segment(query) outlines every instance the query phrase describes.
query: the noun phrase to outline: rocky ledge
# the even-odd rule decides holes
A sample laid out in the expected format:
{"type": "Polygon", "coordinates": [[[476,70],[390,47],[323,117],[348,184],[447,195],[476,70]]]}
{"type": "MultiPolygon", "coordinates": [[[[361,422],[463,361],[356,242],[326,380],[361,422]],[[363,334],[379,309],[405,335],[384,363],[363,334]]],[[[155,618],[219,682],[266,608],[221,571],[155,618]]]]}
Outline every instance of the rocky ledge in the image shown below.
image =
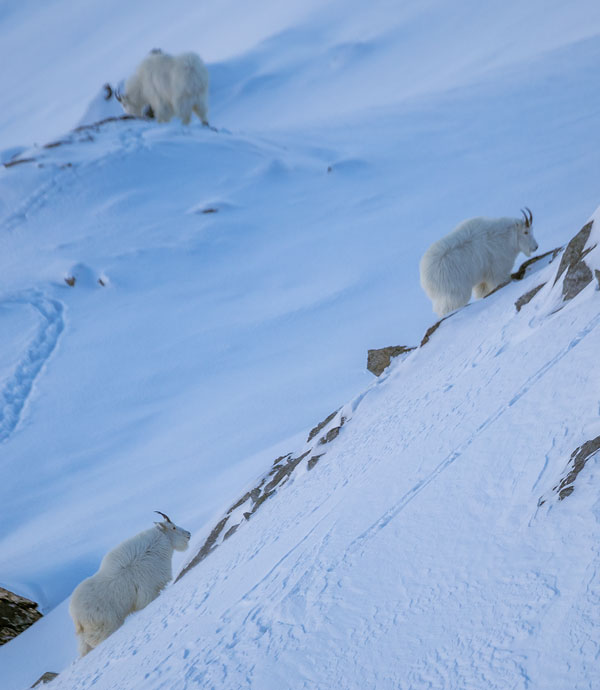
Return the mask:
{"type": "Polygon", "coordinates": [[[36,603],[0,587],[0,645],[7,643],[29,627],[35,622],[43,616],[39,611],[36,603]]]}

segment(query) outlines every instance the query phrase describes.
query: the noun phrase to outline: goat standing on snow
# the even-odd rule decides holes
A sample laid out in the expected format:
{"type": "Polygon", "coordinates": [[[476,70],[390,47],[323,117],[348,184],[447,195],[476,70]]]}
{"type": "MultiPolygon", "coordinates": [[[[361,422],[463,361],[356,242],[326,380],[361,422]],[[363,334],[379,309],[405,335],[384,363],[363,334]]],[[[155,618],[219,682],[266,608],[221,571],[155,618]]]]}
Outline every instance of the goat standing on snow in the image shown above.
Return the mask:
{"type": "Polygon", "coordinates": [[[190,537],[189,532],[177,526],[163,513],[155,511],[164,517],[163,521],[155,523],[155,527],[141,532],[133,537],[124,541],[104,556],[98,571],[77,586],[71,598],[69,609],[79,641],[80,656],[84,656],[121,626],[128,614],[142,609],[155,599],[172,578],[171,558],[174,550],[183,551],[187,549],[190,537]]]}
{"type": "Polygon", "coordinates": [[[528,256],[539,248],[532,231],[532,212],[527,208],[529,216],[522,210],[524,219],[512,218],[491,219],[479,217],[463,221],[450,233],[429,247],[420,261],[420,279],[422,287],[433,303],[433,309],[440,317],[467,304],[473,290],[476,298],[484,297],[501,284],[509,280],[514,262],[520,251],[528,256]]]}
{"type": "Polygon", "coordinates": [[[150,115],[160,122],[166,122],[175,117],[179,117],[184,124],[188,124],[194,111],[204,124],[208,124],[208,100],[209,74],[201,58],[191,51],[174,57],[157,49],[149,53],[137,68],[135,74],[126,81],[124,93],[116,93],[117,98],[122,104],[127,113],[139,117],[150,115]]]}

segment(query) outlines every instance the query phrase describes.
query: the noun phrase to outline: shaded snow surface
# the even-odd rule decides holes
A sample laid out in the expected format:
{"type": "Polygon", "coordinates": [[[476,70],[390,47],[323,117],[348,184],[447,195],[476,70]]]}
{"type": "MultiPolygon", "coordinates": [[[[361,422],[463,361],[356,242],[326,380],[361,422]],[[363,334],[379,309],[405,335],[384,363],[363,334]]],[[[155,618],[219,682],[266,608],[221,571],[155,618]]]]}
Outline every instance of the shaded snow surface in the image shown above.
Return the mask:
{"type": "Polygon", "coordinates": [[[550,496],[573,450],[598,434],[598,294],[595,281],[562,310],[550,283],[516,314],[515,299],[555,274],[555,262],[443,322],[430,341],[374,383],[364,367],[368,348],[417,344],[434,317],[418,282],[418,260],[428,245],[468,216],[514,214],[529,205],[541,253],[568,242],[598,204],[600,91],[594,88],[600,51],[600,6],[596,3],[443,3],[331,2],[183,3],[180,18],[161,2],[39,4],[27,0],[2,7],[0,19],[1,93],[12,94],[0,110],[0,210],[0,331],[1,585],[39,602],[47,617],[0,651],[1,689],[20,690],[47,670],[61,671],[74,659],[76,646],[64,600],[115,543],[148,526],[157,508],[193,532],[197,548],[222,514],[280,454],[300,449],[309,428],[346,401],[352,417],[311,473],[304,467],[218,550],[86,658],[64,671],[55,688],[455,688],[593,688],[597,685],[598,519],[596,463],[592,457],[567,500],[536,507],[539,496],[550,496]],[[122,120],[72,131],[80,123],[120,113],[114,101],[102,102],[102,84],[122,81],[149,48],[200,51],[211,71],[211,128],[122,120]]]}
{"type": "Polygon", "coordinates": [[[574,493],[562,503],[555,496],[538,509],[538,498],[554,486],[572,449],[585,439],[599,434],[597,354],[600,341],[600,297],[594,282],[559,311],[549,288],[517,313],[513,301],[538,281],[553,280],[558,267],[556,262],[446,320],[426,346],[409,355],[346,407],[349,419],[316,467],[310,473],[302,465],[292,480],[229,540],[144,611],[132,617],[108,642],[64,671],[53,687],[74,690],[88,688],[335,688],[594,688],[597,682],[600,515],[597,460],[592,460],[578,479],[574,493]]]}

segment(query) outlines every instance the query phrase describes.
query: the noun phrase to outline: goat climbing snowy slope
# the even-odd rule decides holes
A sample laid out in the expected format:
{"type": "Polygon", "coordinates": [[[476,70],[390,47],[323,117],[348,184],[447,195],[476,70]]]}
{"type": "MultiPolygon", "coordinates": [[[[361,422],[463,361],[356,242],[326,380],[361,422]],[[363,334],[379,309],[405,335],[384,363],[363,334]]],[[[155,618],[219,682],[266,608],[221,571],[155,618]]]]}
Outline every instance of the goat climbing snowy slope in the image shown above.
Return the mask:
{"type": "MultiPolygon", "coordinates": [[[[77,652],[64,602],[78,583],[93,573],[109,548],[144,526],[149,508],[173,512],[204,544],[214,527],[280,456],[302,456],[307,430],[346,401],[340,436],[294,466],[275,465],[290,491],[290,515],[267,499],[247,523],[241,506],[213,553],[130,622],[76,670],[84,675],[99,655],[134,657],[170,682],[166,657],[142,655],[147,625],[149,650],[170,645],[151,626],[172,628],[180,610],[191,647],[179,648],[174,669],[197,679],[217,677],[215,658],[233,675],[257,651],[276,639],[283,668],[314,681],[310,663],[281,642],[314,631],[307,650],[353,647],[335,628],[360,642],[391,626],[384,613],[409,622],[441,592],[449,611],[463,602],[462,636],[449,618],[427,620],[444,661],[455,656],[458,668],[490,652],[492,677],[498,684],[508,637],[525,647],[501,606],[489,637],[480,631],[494,618],[494,599],[522,604],[518,588],[546,602],[535,573],[561,591],[553,601],[574,602],[579,580],[564,578],[563,561],[588,548],[589,512],[575,515],[587,478],[560,508],[582,532],[564,549],[559,523],[548,572],[491,523],[503,503],[497,494],[533,471],[525,461],[541,446],[547,467],[535,490],[535,500],[548,495],[557,456],[570,461],[578,429],[586,440],[596,436],[570,413],[571,407],[588,420],[561,376],[587,396],[589,381],[577,371],[598,333],[583,318],[591,287],[554,314],[556,296],[548,284],[516,314],[507,297],[494,295],[443,322],[429,342],[373,386],[364,362],[368,348],[417,343],[431,323],[430,305],[418,283],[418,261],[427,247],[465,217],[502,215],[526,204],[533,208],[541,253],[564,244],[598,203],[600,90],[592,89],[600,56],[600,8],[582,0],[550,8],[541,0],[524,3],[399,3],[331,0],[306,2],[182,0],[180,17],[158,0],[46,4],[25,0],[2,7],[0,56],[12,69],[0,71],[0,162],[0,502],[4,508],[0,550],[0,584],[38,602],[47,617],[0,651],[1,685],[28,686],[44,671],[64,669],[77,652]],[[117,84],[155,46],[174,54],[190,49],[205,57],[211,78],[211,126],[121,120],[99,93],[106,81],[117,84]],[[542,416],[560,432],[540,432],[539,443],[519,442],[514,458],[486,457],[486,444],[532,433],[542,416]],[[507,577],[493,580],[468,559],[492,540],[507,577]],[[458,561],[435,541],[437,521],[456,525],[458,561]],[[361,611],[361,592],[373,586],[360,560],[363,547],[382,584],[361,611]],[[413,576],[391,557],[396,551],[417,567],[425,589],[410,586],[413,576]],[[310,492],[311,517],[295,498],[302,472],[310,492]],[[329,575],[321,598],[318,570],[340,563],[340,585],[329,575]],[[390,485],[380,497],[372,469],[381,468],[390,485]],[[286,580],[294,592],[277,604],[277,585],[286,580]],[[479,463],[495,484],[465,473],[479,463]],[[461,597],[472,580],[473,609],[461,597]],[[351,458],[350,437],[367,463],[351,458]],[[469,629],[468,612],[482,624],[469,629]],[[386,427],[399,431],[384,441],[386,427]]],[[[534,644],[543,616],[537,608],[527,669],[546,656],[534,644]]],[[[429,669],[428,631],[415,625],[423,645],[415,659],[429,669]]],[[[403,649],[419,651],[399,628],[389,637],[403,649]]],[[[261,654],[255,674],[279,674],[261,654]]],[[[339,679],[333,658],[330,669],[314,667],[325,680],[339,679]]],[[[539,512],[532,528],[544,544],[539,512]]],[[[529,509],[530,496],[513,496],[529,509]]]]}
{"type": "MultiPolygon", "coordinates": [[[[562,500],[555,489],[571,451],[600,430],[597,409],[598,377],[593,368],[600,341],[600,292],[596,278],[584,284],[573,298],[564,297],[565,263],[560,258],[447,319],[430,339],[342,409],[346,419],[336,439],[324,445],[317,465],[299,464],[287,483],[227,540],[153,604],[123,626],[105,645],[63,671],[55,682],[57,689],[110,688],[185,688],[196,687],[425,688],[590,688],[595,688],[598,629],[597,598],[600,585],[600,509],[597,494],[600,472],[593,456],[579,475],[572,493],[562,500]],[[517,311],[515,301],[542,282],[547,285],[517,311]]],[[[578,252],[591,272],[599,270],[600,208],[594,219],[596,228],[578,252]]]]}

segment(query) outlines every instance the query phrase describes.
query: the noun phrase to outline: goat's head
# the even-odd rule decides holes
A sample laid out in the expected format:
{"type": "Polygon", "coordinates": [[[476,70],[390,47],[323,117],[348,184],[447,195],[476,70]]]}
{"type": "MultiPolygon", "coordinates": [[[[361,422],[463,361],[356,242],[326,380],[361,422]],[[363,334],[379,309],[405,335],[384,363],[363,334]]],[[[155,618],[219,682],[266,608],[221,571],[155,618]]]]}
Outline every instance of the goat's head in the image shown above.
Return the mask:
{"type": "Polygon", "coordinates": [[[158,529],[170,538],[173,548],[178,551],[184,551],[188,548],[189,542],[191,536],[190,532],[174,524],[167,515],[159,511],[154,511],[163,517],[163,520],[155,523],[158,529]]]}
{"type": "Polygon", "coordinates": [[[523,220],[519,220],[517,227],[518,248],[527,256],[529,256],[538,249],[538,244],[534,237],[532,227],[533,218],[531,210],[526,207],[520,211],[523,213],[523,220]]]}

